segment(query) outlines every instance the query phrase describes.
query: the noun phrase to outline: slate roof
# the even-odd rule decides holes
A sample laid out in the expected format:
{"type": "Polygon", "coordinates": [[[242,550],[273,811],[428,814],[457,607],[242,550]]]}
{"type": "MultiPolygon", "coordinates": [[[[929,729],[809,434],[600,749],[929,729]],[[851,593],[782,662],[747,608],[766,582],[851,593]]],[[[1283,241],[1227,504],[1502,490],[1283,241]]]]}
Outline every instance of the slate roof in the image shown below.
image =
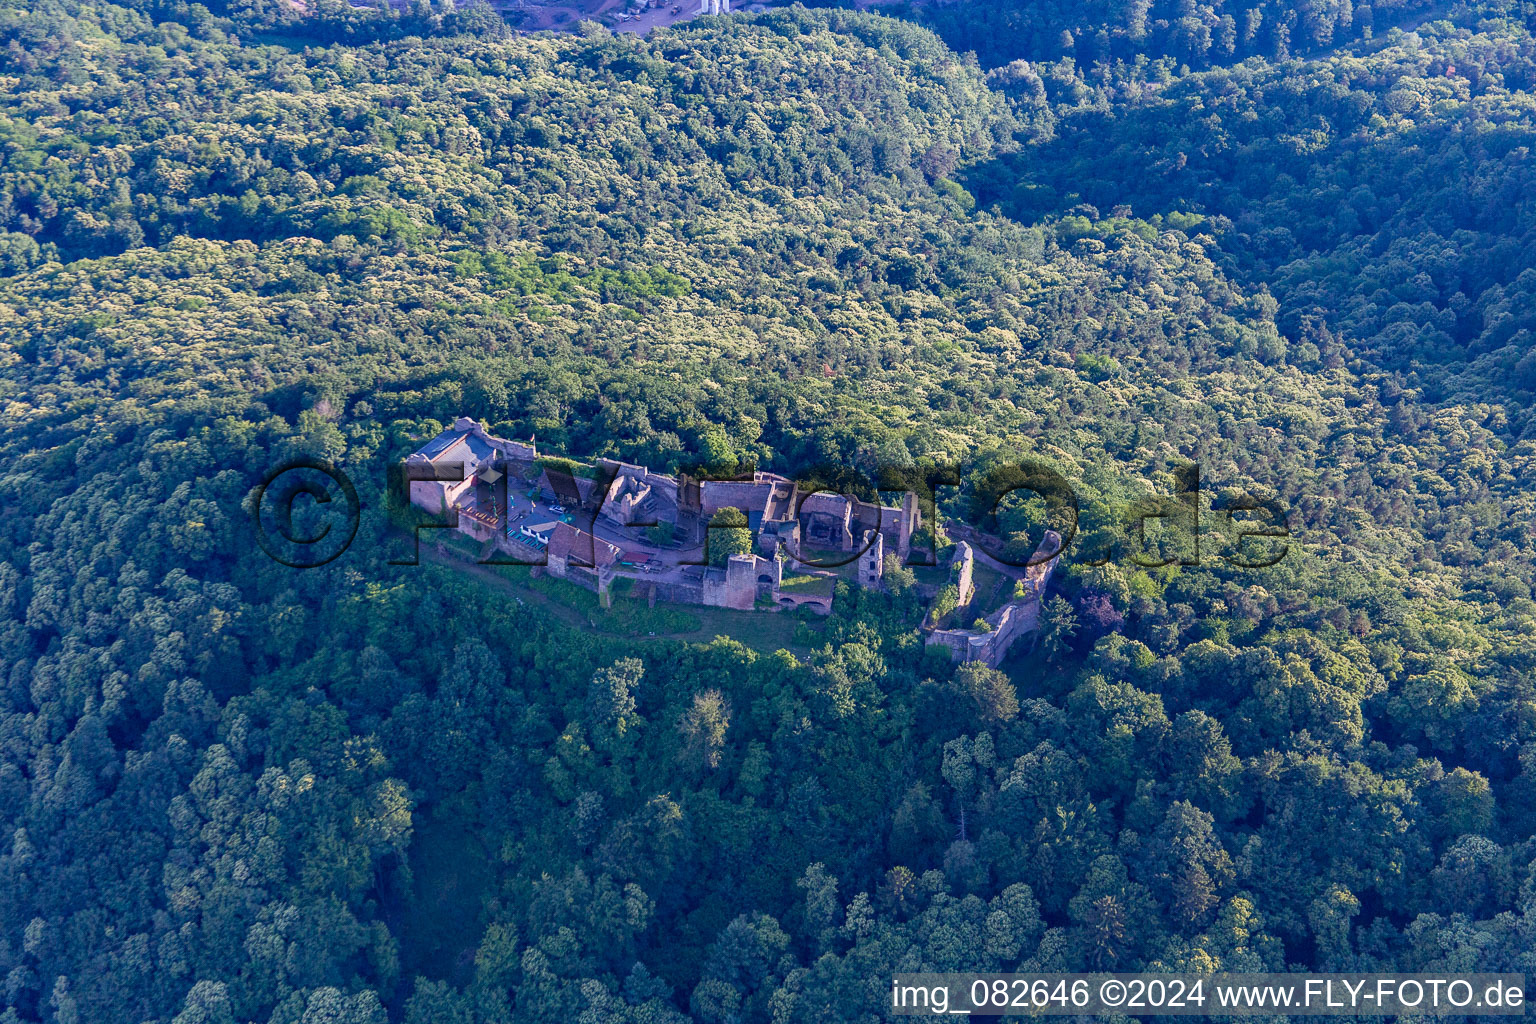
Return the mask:
{"type": "Polygon", "coordinates": [[[475,434],[450,428],[443,431],[415,453],[424,457],[429,461],[451,463],[458,461],[476,466],[494,456],[495,449],[484,440],[475,434]]]}
{"type": "Polygon", "coordinates": [[[556,525],[550,537],[548,549],[550,557],[573,559],[579,565],[591,563],[597,567],[605,567],[618,560],[620,552],[616,546],[573,527],[562,521],[556,525]]]}

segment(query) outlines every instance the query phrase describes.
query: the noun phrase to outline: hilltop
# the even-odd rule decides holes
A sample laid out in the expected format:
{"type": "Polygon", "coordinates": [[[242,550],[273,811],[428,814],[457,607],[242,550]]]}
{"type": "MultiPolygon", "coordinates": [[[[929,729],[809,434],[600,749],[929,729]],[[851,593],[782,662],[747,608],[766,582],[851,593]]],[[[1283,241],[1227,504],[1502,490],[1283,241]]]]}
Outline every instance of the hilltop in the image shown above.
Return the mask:
{"type": "MultiPolygon", "coordinates": [[[[513,35],[483,7],[395,13],[145,1],[126,6],[52,1],[0,10],[0,501],[8,511],[0,537],[0,1021],[877,1020],[895,969],[940,969],[1531,970],[1533,658],[1530,171],[1536,55],[1523,7],[1461,7],[1381,37],[1306,10],[1307,46],[1262,35],[1203,46],[1158,4],[1140,33],[1103,15],[1043,11],[1011,52],[959,53],[923,26],[872,14],[800,8],[708,19],[648,34],[513,35]],[[689,642],[703,621],[625,607],[629,628],[583,629],[600,611],[551,586],[525,604],[505,572],[399,564],[387,474],[464,415],[546,452],[675,472],[690,466],[963,468],[943,512],[1030,552],[1061,511],[1015,494],[989,519],[984,483],[1023,458],[1052,466],[1080,497],[1078,536],[1054,575],[1037,637],[995,668],[924,648],[919,586],[837,587],[831,613],[689,642]],[[1288,510],[1291,551],[1268,569],[1125,558],[1121,510],[1174,486],[1197,463],[1211,531],[1240,491],[1288,510]],[[313,570],[276,564],[251,539],[251,500],[265,473],[298,457],[333,462],[357,485],[362,522],[346,553],[313,570]]],[[[1202,5],[1211,25],[1274,7],[1202,5]]]]}

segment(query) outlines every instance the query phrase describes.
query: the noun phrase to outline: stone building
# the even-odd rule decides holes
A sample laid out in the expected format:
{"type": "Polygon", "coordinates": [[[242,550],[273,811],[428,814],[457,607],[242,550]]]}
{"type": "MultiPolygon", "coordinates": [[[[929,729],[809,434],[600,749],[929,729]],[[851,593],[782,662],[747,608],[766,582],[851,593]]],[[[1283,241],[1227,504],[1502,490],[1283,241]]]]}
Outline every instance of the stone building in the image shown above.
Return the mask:
{"type": "Polygon", "coordinates": [[[536,451],[533,445],[492,436],[472,418],[462,417],[406,459],[405,470],[409,501],[414,505],[436,516],[457,513],[459,530],[481,541],[498,538],[505,507],[506,477],[526,475],[535,463],[536,451]]]}
{"type": "Polygon", "coordinates": [[[730,556],[725,567],[706,569],[702,584],[702,604],[750,611],[755,605],[759,594],[766,590],[769,597],[777,590],[781,578],[782,566],[778,561],[744,553],[730,556]]]}
{"type": "Polygon", "coordinates": [[[549,537],[546,568],[551,575],[561,578],[572,578],[580,570],[589,570],[599,585],[604,585],[607,577],[619,560],[620,550],[617,546],[563,522],[556,522],[549,537]]]}
{"type": "Polygon", "coordinates": [[[608,521],[619,526],[642,525],[663,522],[676,522],[678,517],[677,498],[677,481],[672,477],[651,472],[646,467],[608,460],[600,460],[597,465],[604,478],[611,478],[597,513],[608,521]]]}
{"type": "Polygon", "coordinates": [[[801,495],[797,502],[797,519],[800,525],[799,537],[807,546],[850,553],[867,551],[871,532],[877,533],[905,559],[910,549],[912,536],[919,529],[921,518],[916,495],[908,493],[898,505],[886,506],[845,495],[822,492],[801,495]]]}
{"type": "MultiPolygon", "coordinates": [[[[434,515],[456,513],[458,529],[480,541],[493,541],[516,558],[543,555],[548,573],[606,594],[611,581],[622,576],[666,599],[740,609],[809,607],[829,613],[838,576],[818,569],[817,551],[839,551],[855,564],[852,580],[867,589],[882,589],[885,554],[893,550],[905,560],[922,522],[917,495],[907,492],[898,504],[889,506],[848,495],[802,490],[798,482],[774,473],[756,471],[728,480],[697,480],[652,472],[646,467],[603,458],[590,467],[540,459],[533,444],[493,437],[473,418],[462,417],[405,460],[409,501],[434,515]],[[671,523],[683,548],[703,542],[712,515],[729,506],[745,513],[757,553],[732,556],[725,567],[663,572],[656,556],[675,549],[674,540],[651,544],[622,528],[671,523]],[[528,509],[520,496],[525,492],[559,508],[528,509]],[[805,563],[786,585],[785,558],[805,563]]],[[[934,630],[928,642],[990,651],[999,641],[934,630]]],[[[970,599],[971,548],[963,543],[957,550],[957,575],[964,605],[970,599]]],[[[997,624],[1005,637],[1015,634],[1027,617],[1001,613],[997,624]]],[[[1049,566],[1031,587],[1043,588],[1049,566]]]]}

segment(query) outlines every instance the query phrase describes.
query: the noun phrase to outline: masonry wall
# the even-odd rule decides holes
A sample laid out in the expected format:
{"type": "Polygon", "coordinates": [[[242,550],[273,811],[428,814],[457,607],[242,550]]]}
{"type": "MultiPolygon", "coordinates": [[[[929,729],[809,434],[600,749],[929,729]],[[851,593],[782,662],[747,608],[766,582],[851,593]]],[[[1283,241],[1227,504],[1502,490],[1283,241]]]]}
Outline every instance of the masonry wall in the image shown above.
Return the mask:
{"type": "Polygon", "coordinates": [[[441,512],[446,500],[444,484],[433,481],[412,481],[409,485],[409,501],[417,507],[434,514],[441,512]]]}
{"type": "Polygon", "coordinates": [[[778,607],[788,610],[807,606],[822,614],[830,614],[832,599],[825,596],[808,594],[780,593],[775,596],[775,602],[778,607]]]}
{"type": "MultiPolygon", "coordinates": [[[[1002,662],[1015,641],[1038,627],[1041,602],[1051,575],[1059,561],[1060,537],[1053,532],[1048,532],[1038,551],[1056,552],[1050,559],[1028,570],[1029,584],[1027,596],[1011,602],[988,617],[993,630],[985,633],[967,629],[935,630],[928,635],[924,644],[931,646],[943,646],[949,651],[952,661],[980,660],[995,668],[1002,662]]],[[[964,574],[968,580],[971,558],[966,557],[964,574]]],[[[965,550],[967,557],[971,554],[968,545],[965,550]]]]}
{"type": "Polygon", "coordinates": [[[926,641],[927,646],[942,646],[948,650],[952,661],[959,662],[965,660],[969,649],[969,634],[954,630],[944,630],[931,632],[926,641]]]}
{"type": "Polygon", "coordinates": [[[964,608],[970,604],[974,594],[973,576],[974,572],[974,554],[971,546],[962,540],[957,546],[955,561],[958,565],[958,574],[956,582],[958,593],[958,607],[964,608]]]}
{"type": "Polygon", "coordinates": [[[408,494],[412,504],[434,515],[441,515],[473,485],[473,477],[463,481],[455,482],[424,480],[410,481],[408,494]]]}
{"type": "Polygon", "coordinates": [[[702,585],[685,583],[665,583],[652,580],[650,581],[636,581],[636,595],[654,593],[654,600],[658,603],[693,604],[704,604],[702,585]]]}

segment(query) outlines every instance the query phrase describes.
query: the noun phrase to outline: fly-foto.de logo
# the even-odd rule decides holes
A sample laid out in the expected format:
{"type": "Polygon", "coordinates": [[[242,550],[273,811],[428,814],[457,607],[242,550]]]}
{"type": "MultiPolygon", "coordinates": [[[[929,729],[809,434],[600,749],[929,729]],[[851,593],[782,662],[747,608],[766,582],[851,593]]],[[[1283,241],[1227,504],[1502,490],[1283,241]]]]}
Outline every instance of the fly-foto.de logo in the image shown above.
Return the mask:
{"type": "MultiPolygon", "coordinates": [[[[832,570],[868,558],[877,546],[905,566],[932,566],[945,542],[965,541],[1000,565],[1026,569],[1070,551],[1075,560],[1092,566],[1121,561],[1147,568],[1210,562],[1245,570],[1273,566],[1289,553],[1289,512],[1277,499],[1229,490],[1207,501],[1197,464],[1175,468],[1171,492],[1139,498],[1121,509],[1085,507],[1068,480],[1047,463],[1026,458],[967,479],[959,464],[881,467],[872,479],[847,466],[816,466],[789,476],[747,467],[668,474],[611,459],[585,463],[537,454],[531,444],[497,439],[466,418],[388,472],[388,511],[411,536],[408,555],[389,559],[393,564],[416,564],[421,537],[435,530],[457,531],[482,544],[485,564],[547,566],[552,553],[578,566],[614,565],[644,574],[717,562],[722,548],[782,559],[793,566],[832,570]],[[1046,529],[1061,540],[1046,551],[1037,543],[1046,529]]],[[[362,508],[356,488],[341,469],[323,460],[300,458],[273,468],[256,488],[251,506],[258,544],[272,559],[295,568],[312,568],[334,561],[355,539],[362,508]]]]}

